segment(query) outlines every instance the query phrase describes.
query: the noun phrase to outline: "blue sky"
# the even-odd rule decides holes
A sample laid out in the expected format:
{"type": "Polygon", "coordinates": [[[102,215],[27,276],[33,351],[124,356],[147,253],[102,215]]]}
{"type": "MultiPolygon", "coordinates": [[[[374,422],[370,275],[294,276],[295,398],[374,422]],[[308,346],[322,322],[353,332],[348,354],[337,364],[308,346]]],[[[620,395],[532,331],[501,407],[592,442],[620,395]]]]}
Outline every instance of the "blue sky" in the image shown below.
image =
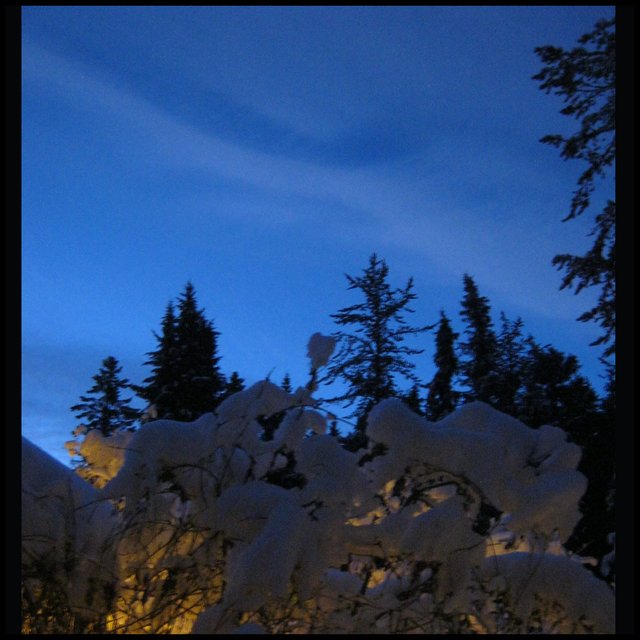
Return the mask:
{"type": "MultiPolygon", "coordinates": [[[[544,134],[574,131],[574,122],[559,114],[561,99],[543,94],[531,77],[541,68],[533,47],[547,44],[569,47],[601,17],[611,17],[613,7],[22,7],[22,433],[66,463],[64,443],[77,423],[69,409],[90,386],[103,358],[114,354],[128,379],[139,383],[149,372],[143,365],[168,301],[176,298],[190,278],[206,313],[220,333],[221,368],[253,382],[269,374],[278,382],[287,371],[296,385],[307,382],[306,342],[312,333],[336,330],[329,314],[358,301],[343,274],[359,274],[374,251],[389,263],[391,284],[401,287],[413,275],[417,297],[412,318],[417,324],[434,323],[443,308],[458,329],[463,272],[470,273],[495,311],[524,319],[525,329],[542,342],[577,355],[596,390],[603,388],[597,348],[587,346],[598,334],[597,327],[574,321],[594,300],[590,293],[559,292],[560,274],[550,265],[553,255],[585,251],[592,217],[562,224],[582,164],[562,161],[556,149],[538,142],[544,134]]],[[[433,335],[425,335],[413,345],[426,350],[415,362],[424,381],[432,378],[433,335]]],[[[602,185],[597,196],[611,196],[613,184],[602,185]]]]}

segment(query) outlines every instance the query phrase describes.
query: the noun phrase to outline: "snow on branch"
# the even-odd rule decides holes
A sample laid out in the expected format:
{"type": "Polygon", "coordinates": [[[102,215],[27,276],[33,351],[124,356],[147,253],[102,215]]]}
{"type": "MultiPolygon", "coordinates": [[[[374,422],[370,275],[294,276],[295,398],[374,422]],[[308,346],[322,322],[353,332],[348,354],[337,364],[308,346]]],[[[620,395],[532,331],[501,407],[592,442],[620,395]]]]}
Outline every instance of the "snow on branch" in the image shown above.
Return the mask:
{"type": "MultiPolygon", "coordinates": [[[[164,419],[146,423],[123,442],[93,437],[83,452],[96,460],[107,485],[98,490],[24,440],[23,449],[23,563],[27,601],[34,604],[26,624],[33,630],[131,633],[449,633],[613,632],[614,592],[562,547],[580,518],[578,504],[587,484],[576,468],[581,452],[559,429],[546,426],[536,431],[480,402],[467,404],[438,422],[428,422],[395,398],[379,402],[368,415],[369,456],[348,452],[326,430],[326,416],[312,396],[313,384],[289,393],[265,379],[227,398],[216,410],[188,424],[164,419]],[[262,440],[260,419],[283,411],[284,417],[270,440],[262,440]],[[52,583],[56,588],[56,613],[40,621],[52,583]]],[[[336,343],[315,333],[308,346],[313,381],[316,369],[327,364],[336,343]]]]}

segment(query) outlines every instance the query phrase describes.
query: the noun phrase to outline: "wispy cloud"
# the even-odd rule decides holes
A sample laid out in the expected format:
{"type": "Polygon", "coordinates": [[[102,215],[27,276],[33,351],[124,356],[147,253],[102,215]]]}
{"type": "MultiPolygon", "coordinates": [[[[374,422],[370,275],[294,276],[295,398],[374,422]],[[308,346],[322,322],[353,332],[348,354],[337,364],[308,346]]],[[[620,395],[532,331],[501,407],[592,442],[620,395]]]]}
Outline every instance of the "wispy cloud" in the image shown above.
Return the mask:
{"type": "MultiPolygon", "coordinates": [[[[323,202],[337,211],[334,217],[304,221],[315,225],[319,234],[333,235],[372,246],[391,246],[421,255],[447,278],[458,278],[466,270],[492,285],[494,290],[522,306],[563,319],[575,318],[578,308],[570,296],[549,294],[557,288],[556,284],[545,285],[556,277],[549,264],[559,232],[546,226],[539,210],[523,231],[522,221],[528,206],[524,199],[520,213],[498,215],[505,206],[497,197],[488,203],[461,202],[453,187],[443,188],[439,181],[445,172],[459,171],[460,193],[487,182],[499,190],[501,180],[514,170],[504,165],[518,158],[476,158],[460,139],[456,148],[442,149],[441,157],[420,155],[416,150],[411,161],[391,162],[369,167],[344,168],[267,153],[221,139],[185,122],[144,98],[113,84],[85,65],[52,52],[31,41],[24,40],[24,78],[33,81],[67,104],[97,112],[101,120],[115,122],[124,143],[150,170],[197,171],[211,176],[211,180],[260,190],[266,197],[323,202]],[[433,174],[416,175],[416,165],[434,166],[433,174]]],[[[291,208],[281,208],[286,223],[296,218],[291,208]]],[[[521,171],[525,199],[527,190],[526,165],[521,171]]],[[[256,210],[257,224],[261,216],[256,210]]]]}

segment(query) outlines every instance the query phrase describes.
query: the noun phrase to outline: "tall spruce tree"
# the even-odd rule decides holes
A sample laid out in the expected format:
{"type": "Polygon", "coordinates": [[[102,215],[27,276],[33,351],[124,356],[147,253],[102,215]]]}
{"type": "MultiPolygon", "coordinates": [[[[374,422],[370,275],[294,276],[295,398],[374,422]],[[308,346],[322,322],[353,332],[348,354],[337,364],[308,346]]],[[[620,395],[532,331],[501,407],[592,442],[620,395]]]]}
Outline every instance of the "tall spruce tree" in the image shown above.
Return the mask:
{"type": "Polygon", "coordinates": [[[331,316],[338,325],[352,329],[333,333],[339,343],[339,350],[332,359],[322,380],[329,384],[339,379],[346,383],[347,391],[333,400],[345,402],[347,407],[356,404],[355,410],[351,417],[357,417],[356,430],[350,446],[355,449],[366,445],[364,434],[366,413],[380,400],[398,395],[396,380],[397,375],[413,383],[420,382],[412,370],[416,367],[409,357],[422,353],[422,350],[411,348],[403,344],[406,338],[431,329],[435,326],[414,327],[407,324],[403,314],[414,312],[407,305],[417,297],[413,291],[413,278],[409,279],[405,287],[393,289],[388,281],[389,270],[387,264],[374,253],[370,257],[368,267],[364,269],[362,276],[354,277],[346,274],[350,290],[358,290],[364,297],[364,301],[342,309],[331,316]]]}
{"type": "MultiPolygon", "coordinates": [[[[560,148],[562,159],[577,159],[586,162],[586,167],[580,175],[572,198],[569,212],[563,221],[567,221],[582,215],[590,206],[597,179],[602,178],[615,168],[616,146],[615,98],[616,92],[616,49],[615,18],[597,21],[592,31],[579,37],[579,46],[569,50],[549,45],[535,48],[535,52],[545,65],[532,79],[539,81],[541,90],[561,96],[565,104],[559,113],[579,119],[580,129],[568,137],[558,134],[545,135],[540,142],[560,148]]],[[[565,273],[560,289],[575,287],[575,294],[588,287],[596,287],[599,291],[596,305],[581,315],[577,320],[597,322],[603,330],[600,336],[592,345],[606,345],[603,356],[605,360],[615,354],[615,228],[616,206],[614,200],[608,200],[602,211],[596,215],[591,234],[595,238],[591,247],[583,256],[564,254],[553,257],[553,264],[565,273]]]]}
{"type": "Polygon", "coordinates": [[[500,331],[497,335],[497,343],[495,399],[495,408],[512,416],[517,416],[519,411],[518,404],[522,389],[526,359],[526,340],[523,334],[523,320],[519,317],[514,321],[509,320],[504,313],[500,311],[500,318],[501,326],[500,331]]]}
{"type": "Polygon", "coordinates": [[[218,333],[204,315],[204,310],[198,308],[194,286],[188,282],[177,303],[178,316],[169,302],[162,324],[162,334],[156,337],[158,341],[158,350],[149,353],[151,359],[146,363],[153,365],[152,375],[145,380],[146,386],[138,389],[139,395],[155,406],[155,417],[186,421],[193,421],[204,413],[212,411],[226,395],[227,383],[218,366],[217,343],[218,333]]]}
{"type": "Polygon", "coordinates": [[[530,335],[526,340],[528,347],[524,369],[522,393],[519,403],[518,417],[531,427],[538,427],[545,424],[561,427],[576,441],[580,442],[589,436],[583,419],[597,410],[597,396],[587,379],[579,373],[580,365],[576,356],[563,353],[550,345],[540,346],[530,335]]]}
{"type": "MultiPolygon", "coordinates": [[[[577,442],[584,447],[579,469],[589,478],[589,486],[580,506],[584,515],[568,544],[570,549],[600,557],[607,550],[607,535],[616,529],[613,517],[614,458],[613,454],[615,401],[614,396],[616,331],[616,204],[614,199],[607,199],[601,210],[596,214],[589,235],[594,239],[591,246],[584,255],[559,254],[551,261],[564,274],[560,289],[573,288],[576,294],[586,288],[595,288],[598,293],[596,304],[577,318],[583,322],[596,322],[601,328],[601,334],[591,345],[604,345],[602,361],[607,370],[608,380],[606,395],[597,412],[581,417],[571,428],[577,442]]],[[[565,221],[582,216],[590,207],[598,180],[615,170],[616,146],[616,45],[615,18],[597,21],[592,31],[579,38],[578,46],[568,50],[548,45],[534,49],[545,66],[532,78],[539,81],[541,90],[561,96],[566,106],[559,112],[579,120],[579,129],[569,136],[555,134],[543,136],[541,142],[558,147],[564,160],[582,160],[586,165],[579,177],[565,221]]],[[[583,401],[588,405],[592,395],[583,390],[583,401]]],[[[572,368],[565,362],[562,369],[572,368]]]]}
{"type": "Polygon", "coordinates": [[[171,300],[167,305],[165,313],[161,322],[161,332],[159,336],[155,331],[153,333],[158,343],[158,349],[146,354],[150,358],[143,364],[152,366],[152,374],[144,380],[142,386],[135,386],[135,392],[149,403],[150,407],[147,415],[152,418],[173,416],[174,406],[173,399],[175,395],[175,389],[177,385],[175,365],[178,356],[177,339],[177,321],[173,304],[171,300]]]}
{"type": "Polygon", "coordinates": [[[176,373],[178,382],[176,390],[179,401],[176,407],[176,415],[181,420],[194,420],[204,413],[211,411],[219,404],[226,388],[226,382],[218,367],[219,357],[217,353],[217,338],[219,334],[214,328],[212,322],[205,318],[203,309],[198,309],[194,286],[189,281],[178,302],[179,313],[176,329],[178,356],[176,373]]]}
{"type": "Polygon", "coordinates": [[[464,293],[460,314],[466,323],[465,333],[466,341],[459,343],[460,359],[460,370],[463,384],[467,386],[468,390],[462,394],[465,401],[478,400],[494,405],[497,397],[497,366],[498,348],[497,339],[490,314],[490,306],[487,298],[479,294],[478,288],[472,277],[465,273],[463,277],[464,293]]]}
{"type": "Polygon", "coordinates": [[[115,357],[109,356],[103,360],[99,373],[93,376],[94,384],[85,395],[80,396],[81,402],[70,407],[75,414],[77,419],[82,421],[84,433],[94,430],[99,430],[103,436],[108,436],[118,429],[131,427],[140,416],[140,412],[129,406],[132,398],[122,398],[120,394],[125,390],[131,390],[132,386],[128,379],[119,377],[122,369],[115,357]]]}
{"type": "Polygon", "coordinates": [[[453,380],[458,368],[458,360],[455,353],[455,342],[459,335],[452,330],[449,319],[441,309],[439,324],[435,339],[436,345],[434,360],[436,371],[430,384],[426,402],[426,413],[429,420],[436,421],[451,413],[457,405],[459,393],[452,388],[453,380]]]}
{"type": "Polygon", "coordinates": [[[608,536],[615,528],[612,494],[614,470],[614,434],[612,416],[606,414],[606,403],[600,402],[587,379],[579,373],[580,365],[576,356],[564,354],[550,345],[540,346],[529,336],[521,399],[518,417],[531,426],[536,427],[546,424],[558,426],[568,433],[569,439],[583,448],[578,470],[584,474],[588,481],[587,489],[580,502],[582,517],[567,544],[567,548],[574,552],[599,558],[609,551],[608,536]]]}
{"type": "MultiPolygon", "coordinates": [[[[582,447],[582,454],[578,468],[588,479],[587,490],[579,503],[582,516],[566,546],[570,550],[582,555],[600,558],[610,551],[609,534],[616,530],[615,517],[615,432],[614,423],[604,404],[600,403],[597,411],[586,413],[572,424],[572,439],[582,447]]],[[[615,579],[613,575],[602,575],[608,580],[615,579]]],[[[594,569],[599,572],[602,566],[594,569]]]]}

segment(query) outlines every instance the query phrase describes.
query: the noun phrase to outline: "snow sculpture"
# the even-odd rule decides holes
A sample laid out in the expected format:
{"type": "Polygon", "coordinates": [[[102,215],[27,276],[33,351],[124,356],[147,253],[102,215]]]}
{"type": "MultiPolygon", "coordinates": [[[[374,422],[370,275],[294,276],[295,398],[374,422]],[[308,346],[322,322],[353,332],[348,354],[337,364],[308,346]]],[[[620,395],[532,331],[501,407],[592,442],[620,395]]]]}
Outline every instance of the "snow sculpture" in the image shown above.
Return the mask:
{"type": "MultiPolygon", "coordinates": [[[[446,633],[613,632],[614,592],[562,548],[579,518],[577,503],[585,489],[585,478],[575,470],[581,451],[552,426],[534,430],[482,403],[469,403],[435,424],[424,420],[395,398],[380,402],[368,415],[369,450],[350,453],[325,432],[327,419],[313,397],[316,369],[327,363],[335,343],[315,333],[307,349],[314,373],[309,384],[290,394],[264,380],[226,399],[215,411],[190,424],[164,420],[144,424],[130,439],[121,469],[96,496],[119,507],[109,526],[114,571],[112,600],[103,606],[104,630],[113,632],[176,633],[446,633]],[[285,416],[271,441],[262,440],[259,418],[285,411],[285,416]]],[[[39,491],[55,490],[45,481],[39,491]]]]}

